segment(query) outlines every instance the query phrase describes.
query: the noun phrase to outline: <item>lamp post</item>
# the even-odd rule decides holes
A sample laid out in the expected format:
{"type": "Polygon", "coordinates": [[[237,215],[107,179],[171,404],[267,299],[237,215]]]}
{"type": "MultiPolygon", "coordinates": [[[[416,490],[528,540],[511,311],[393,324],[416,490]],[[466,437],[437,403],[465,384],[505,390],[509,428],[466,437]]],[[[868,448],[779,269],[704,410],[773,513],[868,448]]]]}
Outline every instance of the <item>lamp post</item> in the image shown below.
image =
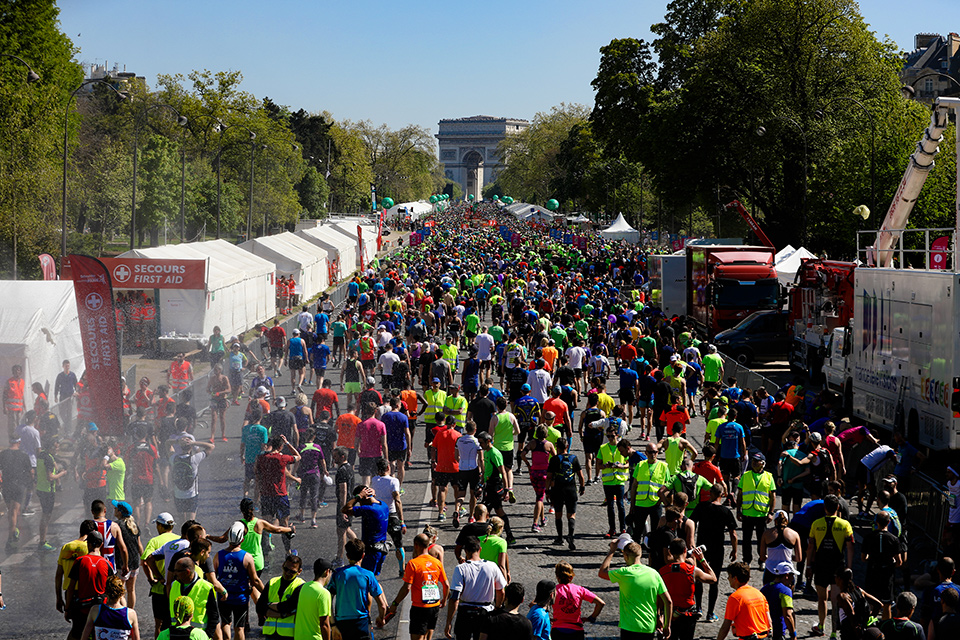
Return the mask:
{"type": "Polygon", "coordinates": [[[920,76],[919,76],[907,85],[903,85],[903,89],[904,93],[911,97],[916,97],[916,90],[915,85],[921,80],[936,76],[950,81],[960,89],[960,81],[951,76],[950,75],[938,72],[931,71],[920,76]]]}
{"type": "Polygon", "coordinates": [[[67,212],[67,171],[68,149],[68,118],[71,105],[77,93],[83,88],[91,84],[100,83],[110,88],[122,100],[127,99],[127,94],[121,91],[103,78],[85,80],[76,89],[72,91],[67,101],[64,112],[63,169],[62,198],[61,227],[61,246],[60,265],[62,270],[66,254],[67,212]]]}
{"type": "MultiPolygon", "coordinates": [[[[827,106],[839,100],[848,101],[858,106],[870,123],[871,131],[870,172],[871,197],[870,204],[871,211],[876,211],[875,182],[876,182],[875,169],[875,149],[876,127],[875,117],[873,115],[862,102],[852,97],[846,96],[839,96],[827,102],[827,106]]],[[[823,111],[817,111],[817,116],[824,116],[823,111]]]]}
{"type": "MultiPolygon", "coordinates": [[[[803,191],[801,201],[801,242],[805,242],[807,229],[806,211],[808,180],[808,156],[807,133],[797,121],[791,118],[783,116],[773,116],[773,119],[780,121],[789,123],[797,128],[800,133],[803,144],[804,158],[803,168],[804,172],[803,179],[803,191]]],[[[761,125],[756,129],[756,136],[763,137],[767,131],[765,127],[761,125]]]]}
{"type": "MultiPolygon", "coordinates": [[[[137,185],[138,145],[140,128],[147,120],[151,111],[162,108],[168,109],[177,115],[177,122],[182,128],[187,125],[188,119],[172,106],[161,102],[144,109],[135,122],[135,135],[133,161],[133,180],[130,234],[130,251],[135,248],[137,213],[137,203],[136,199],[137,185]]],[[[185,166],[182,166],[181,194],[181,234],[183,233],[184,203],[183,189],[185,185],[185,166]]],[[[181,153],[183,150],[183,136],[181,132],[181,153]]],[[[182,152],[182,165],[185,161],[185,157],[182,152]]]]}
{"type": "MultiPolygon", "coordinates": [[[[13,270],[13,280],[18,280],[18,261],[17,252],[18,248],[17,243],[18,230],[17,225],[17,218],[16,211],[12,216],[13,270]]],[[[0,57],[5,57],[13,59],[17,61],[27,68],[28,72],[26,80],[27,84],[31,84],[40,80],[40,76],[32,68],[28,63],[18,56],[12,54],[0,53],[0,57]]]]}

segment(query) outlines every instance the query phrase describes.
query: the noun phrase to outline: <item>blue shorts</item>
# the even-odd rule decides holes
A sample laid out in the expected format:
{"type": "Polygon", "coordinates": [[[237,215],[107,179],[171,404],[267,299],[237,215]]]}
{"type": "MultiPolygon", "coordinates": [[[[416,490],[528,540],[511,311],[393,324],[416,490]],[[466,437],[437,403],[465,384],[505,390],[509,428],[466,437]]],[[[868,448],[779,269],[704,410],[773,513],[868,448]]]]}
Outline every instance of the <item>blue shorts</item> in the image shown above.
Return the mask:
{"type": "Polygon", "coordinates": [[[365,544],[365,549],[363,558],[361,561],[361,568],[369,570],[376,576],[380,575],[382,567],[386,554],[373,548],[373,546],[369,544],[365,544]]]}
{"type": "Polygon", "coordinates": [[[261,495],[261,516],[268,520],[272,520],[275,517],[282,520],[290,515],[290,504],[288,495],[280,496],[267,496],[261,495]]]}
{"type": "Polygon", "coordinates": [[[648,408],[652,407],[652,401],[638,400],[637,399],[636,404],[637,408],[648,408]]]}

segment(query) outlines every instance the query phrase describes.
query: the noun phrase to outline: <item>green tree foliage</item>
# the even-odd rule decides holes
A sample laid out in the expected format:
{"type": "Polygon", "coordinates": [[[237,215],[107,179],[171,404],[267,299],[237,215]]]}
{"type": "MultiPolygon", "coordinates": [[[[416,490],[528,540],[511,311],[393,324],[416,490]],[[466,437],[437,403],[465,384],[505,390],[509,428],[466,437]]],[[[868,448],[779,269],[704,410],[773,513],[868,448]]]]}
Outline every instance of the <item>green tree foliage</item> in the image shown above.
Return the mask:
{"type": "Polygon", "coordinates": [[[655,77],[656,66],[653,61],[649,45],[642,40],[627,38],[613,40],[610,44],[601,48],[601,61],[597,76],[591,83],[596,93],[594,108],[590,116],[594,134],[604,145],[609,154],[615,156],[623,154],[635,157],[641,152],[637,147],[639,127],[653,100],[653,84],[655,77]]]}
{"type": "Polygon", "coordinates": [[[300,202],[304,209],[304,217],[318,219],[326,210],[327,201],[330,192],[326,181],[314,166],[308,166],[296,188],[300,202]]]}
{"type": "Polygon", "coordinates": [[[369,121],[343,124],[363,141],[376,186],[378,198],[391,197],[396,202],[404,202],[427,197],[437,188],[441,174],[434,150],[434,142],[430,132],[421,126],[409,125],[395,131],[385,125],[375,126],[369,121]]]}
{"type": "Polygon", "coordinates": [[[565,175],[559,159],[561,148],[574,126],[586,124],[590,109],[582,105],[565,103],[554,107],[547,113],[541,112],[536,115],[528,128],[514,135],[507,136],[499,145],[498,152],[507,164],[497,179],[504,192],[518,201],[542,203],[554,196],[554,188],[565,175]]]}
{"type": "Polygon", "coordinates": [[[137,216],[138,246],[142,246],[145,233],[149,233],[151,245],[156,246],[162,229],[167,225],[176,225],[179,217],[180,191],[180,159],[175,146],[169,139],[158,135],[151,135],[143,146],[139,163],[137,216]]]}

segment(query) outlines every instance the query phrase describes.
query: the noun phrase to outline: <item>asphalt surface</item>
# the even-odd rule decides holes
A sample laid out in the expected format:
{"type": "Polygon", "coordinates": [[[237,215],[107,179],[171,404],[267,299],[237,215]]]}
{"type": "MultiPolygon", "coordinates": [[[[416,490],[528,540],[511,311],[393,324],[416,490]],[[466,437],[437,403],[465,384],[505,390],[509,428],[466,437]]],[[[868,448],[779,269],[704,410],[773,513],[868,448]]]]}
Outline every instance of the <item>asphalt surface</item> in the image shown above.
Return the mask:
{"type": "MultiPolygon", "coordinates": [[[[554,565],[562,560],[570,563],[576,571],[576,582],[598,594],[607,604],[596,624],[586,626],[587,638],[618,638],[618,587],[599,578],[596,573],[610,543],[602,537],[607,530],[606,509],[600,505],[604,495],[600,485],[589,486],[579,505],[577,519],[577,551],[549,545],[555,534],[553,519],[549,514],[543,533],[531,533],[534,494],[527,475],[515,477],[516,505],[505,505],[518,543],[508,551],[512,580],[523,583],[531,600],[539,579],[554,579],[554,565]]],[[[0,555],[6,609],[0,612],[0,638],[65,638],[70,626],[55,609],[54,576],[58,552],[38,553],[36,531],[41,512],[36,504],[37,515],[21,518],[21,543],[18,552],[0,555]]],[[[229,443],[217,442],[215,451],[201,464],[198,520],[212,533],[222,533],[240,516],[238,505],[242,495],[242,460],[240,454],[240,430],[244,406],[230,406],[227,413],[229,443]]],[[[429,498],[428,469],[421,436],[416,437],[412,468],[406,473],[404,510],[408,533],[405,539],[408,560],[412,551],[412,537],[428,522],[441,529],[440,543],[446,549],[445,566],[449,575],[456,563],[452,550],[457,533],[450,519],[440,524],[435,509],[425,506],[429,498]]],[[[299,525],[293,545],[304,560],[304,579],[312,578],[311,564],[318,556],[333,560],[336,549],[334,518],[335,499],[331,490],[327,491],[329,506],[320,510],[318,530],[299,525]]],[[[48,539],[56,547],[76,537],[80,521],[87,517],[78,485],[68,481],[59,497],[48,539]]],[[[143,637],[152,639],[153,621],[148,596],[148,585],[141,572],[137,585],[137,610],[143,637]]],[[[380,580],[389,604],[401,586],[396,558],[391,554],[386,560],[380,580]]],[[[375,630],[375,638],[407,638],[407,607],[382,630],[375,630]]],[[[815,618],[815,601],[796,600],[800,635],[806,636],[815,618]]],[[[278,575],[284,549],[277,538],[277,550],[268,559],[263,581],[278,575]]],[[[700,450],[706,423],[697,416],[688,429],[688,439],[700,450]]],[[[696,633],[699,638],[715,637],[720,625],[701,622],[696,633]]],[[[720,576],[721,594],[716,611],[721,618],[726,595],[731,591],[724,576],[720,576]]],[[[286,374],[275,380],[278,392],[290,398],[290,378],[286,374]]],[[[153,510],[175,512],[173,501],[163,502],[156,491],[153,510]]],[[[154,525],[141,523],[143,544],[156,533],[154,525]]],[[[7,517],[0,519],[0,541],[7,542],[7,517]]],[[[292,517],[297,516],[298,494],[291,488],[292,517]]],[[[583,462],[582,445],[575,436],[573,450],[583,462]]],[[[338,392],[339,368],[328,370],[338,392]]],[[[614,398],[618,386],[615,375],[607,389],[614,398]]],[[[442,613],[436,637],[441,637],[446,613],[442,613]]],[[[760,587],[760,571],[754,571],[751,582],[760,587]]],[[[574,425],[585,405],[585,399],[574,416],[574,425]]],[[[259,629],[253,628],[251,637],[259,637],[259,629]]],[[[207,433],[198,431],[198,438],[208,437],[207,433]]],[[[214,552],[223,547],[215,543],[214,552]]]]}

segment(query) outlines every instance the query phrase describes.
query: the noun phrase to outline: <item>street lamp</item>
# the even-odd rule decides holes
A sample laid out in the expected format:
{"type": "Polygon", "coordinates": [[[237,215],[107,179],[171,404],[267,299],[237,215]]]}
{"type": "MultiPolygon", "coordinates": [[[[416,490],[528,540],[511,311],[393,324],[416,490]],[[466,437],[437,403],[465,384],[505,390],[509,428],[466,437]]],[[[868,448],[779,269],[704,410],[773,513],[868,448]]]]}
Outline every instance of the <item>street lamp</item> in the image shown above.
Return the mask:
{"type": "MultiPolygon", "coordinates": [[[[808,179],[808,156],[807,133],[797,121],[791,118],[783,116],[772,116],[774,120],[790,123],[800,132],[803,144],[804,158],[803,168],[804,172],[803,179],[803,191],[801,201],[801,241],[806,241],[806,210],[808,179]]],[[[756,134],[759,137],[763,137],[767,132],[766,128],[762,125],[757,127],[756,134]]]]}
{"type": "MultiPolygon", "coordinates": [[[[159,103],[145,108],[135,121],[135,136],[133,162],[133,177],[132,206],[130,232],[130,250],[135,249],[137,204],[136,198],[137,186],[138,144],[140,128],[146,122],[151,111],[162,108],[171,110],[177,117],[178,126],[186,127],[188,119],[172,106],[164,103],[159,103]]],[[[181,203],[181,239],[183,234],[184,204],[185,170],[185,156],[181,153],[182,158],[181,203]]],[[[183,136],[181,132],[181,152],[183,152],[183,136]]]]}
{"type": "Polygon", "coordinates": [[[915,98],[917,92],[915,86],[920,80],[936,76],[950,81],[960,89],[960,81],[951,76],[950,75],[938,72],[931,71],[920,76],[919,76],[907,85],[903,85],[902,89],[905,94],[911,98],[915,98]]]}
{"type": "MultiPolygon", "coordinates": [[[[17,224],[17,216],[15,211],[12,220],[13,264],[13,280],[18,280],[17,237],[18,233],[17,224]]],[[[2,53],[0,57],[6,57],[16,60],[28,69],[27,79],[26,77],[27,84],[31,84],[40,80],[40,76],[32,68],[28,63],[18,56],[10,54],[2,53]]]]}
{"type": "Polygon", "coordinates": [[[77,93],[86,86],[97,83],[107,86],[122,100],[127,99],[127,94],[118,89],[105,79],[98,78],[85,80],[69,95],[64,112],[63,170],[61,226],[61,246],[60,265],[62,270],[66,254],[67,212],[67,176],[68,144],[68,118],[71,104],[77,93]]]}
{"type": "MultiPolygon", "coordinates": [[[[876,123],[873,115],[862,102],[852,97],[846,96],[838,96],[828,102],[827,106],[839,100],[844,100],[852,103],[858,106],[870,123],[871,131],[870,170],[871,196],[871,210],[876,211],[875,184],[875,151],[876,123]]],[[[823,117],[825,112],[817,110],[818,117],[823,117]]]]}

